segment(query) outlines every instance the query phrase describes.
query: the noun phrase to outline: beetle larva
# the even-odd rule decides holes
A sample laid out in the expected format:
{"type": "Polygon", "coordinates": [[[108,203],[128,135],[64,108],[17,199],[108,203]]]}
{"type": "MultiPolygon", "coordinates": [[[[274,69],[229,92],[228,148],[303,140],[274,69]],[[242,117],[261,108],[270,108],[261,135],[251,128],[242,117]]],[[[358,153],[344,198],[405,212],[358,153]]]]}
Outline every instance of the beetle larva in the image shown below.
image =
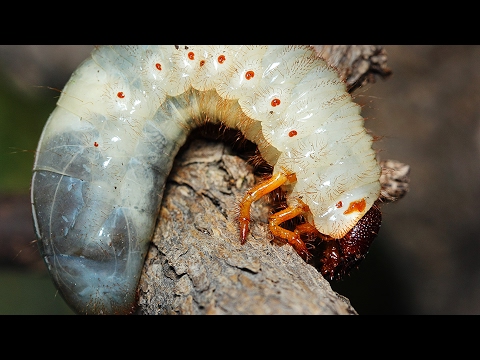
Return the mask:
{"type": "Polygon", "coordinates": [[[381,170],[372,147],[372,138],[366,131],[359,106],[354,102],[334,69],[329,67],[309,46],[99,46],[75,71],[66,85],[41,135],[34,165],[31,191],[34,225],[41,253],[58,289],[67,302],[77,313],[130,313],[134,308],[135,292],[162,198],[164,186],[175,156],[191,130],[207,122],[221,123],[240,132],[257,145],[262,156],[273,168],[272,176],[249,191],[241,203],[239,220],[241,242],[245,242],[248,235],[251,203],[280,186],[287,192],[287,208],[271,216],[269,226],[274,235],[284,238],[305,258],[309,255],[300,235],[313,231],[320,233],[324,239],[343,239],[379,198],[381,170]],[[285,230],[280,223],[302,214],[307,222],[294,231],[285,230]]]}

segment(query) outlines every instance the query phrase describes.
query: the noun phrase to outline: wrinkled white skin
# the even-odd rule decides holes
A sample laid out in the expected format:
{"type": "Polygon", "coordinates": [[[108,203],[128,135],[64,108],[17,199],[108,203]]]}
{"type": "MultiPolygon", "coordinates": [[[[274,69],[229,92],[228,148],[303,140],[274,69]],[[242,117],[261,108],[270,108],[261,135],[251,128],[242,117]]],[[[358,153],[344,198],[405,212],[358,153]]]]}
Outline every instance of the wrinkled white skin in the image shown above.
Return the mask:
{"type": "Polygon", "coordinates": [[[267,162],[274,166],[274,172],[295,173],[298,181],[284,187],[291,192],[287,200],[293,205],[299,198],[311,208],[309,219],[321,233],[337,238],[343,237],[371,207],[380,192],[380,169],[372,149],[372,137],[366,133],[359,106],[354,103],[334,70],[330,68],[308,46],[180,46],[102,46],[94,50],[91,56],[72,75],[45,127],[37,149],[32,182],[32,203],[35,228],[41,252],[59,291],[77,313],[128,313],[133,309],[136,289],[144,259],[154,228],[166,180],[175,156],[190,130],[208,121],[221,121],[230,127],[240,129],[248,139],[256,143],[267,162]],[[350,203],[364,199],[364,210],[344,214],[350,203]],[[280,105],[272,106],[272,99],[280,99],[280,105]],[[246,71],[253,71],[254,76],[247,80],[246,71]]]}

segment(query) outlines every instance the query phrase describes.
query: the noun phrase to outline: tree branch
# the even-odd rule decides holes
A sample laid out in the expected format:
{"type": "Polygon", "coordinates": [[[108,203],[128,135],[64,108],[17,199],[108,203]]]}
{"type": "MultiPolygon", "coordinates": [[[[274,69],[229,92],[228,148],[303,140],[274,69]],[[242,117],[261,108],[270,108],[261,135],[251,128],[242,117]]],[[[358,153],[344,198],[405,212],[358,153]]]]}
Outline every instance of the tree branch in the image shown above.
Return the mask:
{"type": "Polygon", "coordinates": [[[375,83],[377,75],[383,78],[388,78],[392,73],[387,64],[387,54],[382,46],[374,45],[313,45],[313,47],[321,57],[325,59],[329,64],[337,68],[342,79],[346,81],[348,92],[352,92],[368,83],[375,83]]]}

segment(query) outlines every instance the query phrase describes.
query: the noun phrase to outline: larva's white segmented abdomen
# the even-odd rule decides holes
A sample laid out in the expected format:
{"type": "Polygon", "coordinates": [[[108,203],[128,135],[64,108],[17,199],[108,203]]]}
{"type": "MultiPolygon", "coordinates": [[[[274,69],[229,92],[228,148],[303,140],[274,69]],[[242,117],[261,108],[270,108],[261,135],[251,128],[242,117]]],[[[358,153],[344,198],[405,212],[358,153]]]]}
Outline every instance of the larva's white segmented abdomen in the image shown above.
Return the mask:
{"type": "Polygon", "coordinates": [[[168,91],[170,90],[168,86],[174,66],[170,58],[174,47],[149,46],[144,49],[144,54],[137,56],[137,70],[139,79],[141,86],[146,92],[150,99],[158,104],[164,103],[168,91]]]}
{"type": "Polygon", "coordinates": [[[372,145],[372,137],[366,132],[359,106],[353,102],[338,74],[308,46],[146,45],[142,46],[100,46],[80,65],[64,88],[56,107],[47,122],[38,145],[31,188],[33,217],[40,250],[58,289],[73,308],[79,313],[121,313],[131,311],[143,262],[154,228],[166,180],[176,155],[191,130],[207,121],[223,123],[242,132],[246,138],[256,143],[264,159],[274,167],[273,173],[295,174],[297,181],[285,185],[290,206],[303,201],[311,210],[305,216],[321,233],[337,238],[343,237],[370,208],[378,198],[380,190],[380,170],[372,145]]]}
{"type": "Polygon", "coordinates": [[[191,83],[193,88],[202,91],[210,90],[215,88],[216,84],[222,81],[222,78],[233,64],[234,54],[233,50],[228,48],[225,46],[207,46],[201,51],[194,51],[187,53],[187,59],[189,54],[191,54],[189,60],[195,63],[196,69],[192,77],[191,83]]]}
{"type": "Polygon", "coordinates": [[[261,84],[263,68],[262,67],[262,59],[264,54],[267,50],[269,46],[262,46],[242,46],[235,55],[234,60],[232,65],[221,81],[217,85],[216,90],[221,97],[227,99],[233,99],[237,100],[242,98],[251,94],[253,89],[254,89],[261,84]]]}
{"type": "Polygon", "coordinates": [[[214,45],[210,46],[206,46],[204,52],[205,61],[204,65],[199,67],[199,70],[196,74],[192,84],[195,89],[203,91],[218,88],[219,85],[225,82],[234,64],[236,56],[241,47],[241,46],[214,45]]]}
{"type": "Polygon", "coordinates": [[[263,71],[261,82],[257,85],[256,89],[238,100],[241,107],[245,114],[257,120],[275,123],[284,116],[285,110],[289,107],[292,90],[295,86],[303,77],[315,64],[316,57],[306,46],[288,46],[272,47],[268,48],[262,61],[263,71]]]}
{"type": "MultiPolygon", "coordinates": [[[[296,148],[296,142],[301,139],[317,133],[319,137],[328,136],[330,144],[334,144],[335,138],[331,135],[337,131],[329,127],[331,123],[335,123],[335,126],[345,131],[346,124],[349,132],[363,127],[363,118],[358,115],[340,119],[331,115],[339,108],[350,100],[348,93],[344,93],[348,96],[343,95],[334,96],[330,95],[325,102],[321,102],[310,100],[300,107],[295,104],[291,104],[282,114],[281,118],[276,121],[265,121],[262,125],[262,130],[264,137],[268,139],[275,147],[282,151],[286,151],[292,148],[296,148]]],[[[349,134],[344,133],[340,136],[349,136],[349,134]]]]}
{"type": "Polygon", "coordinates": [[[244,97],[238,100],[240,106],[245,114],[253,119],[269,123],[273,123],[281,118],[288,107],[289,100],[290,100],[291,89],[288,85],[268,86],[263,85],[257,88],[253,94],[244,96],[244,97]]]}

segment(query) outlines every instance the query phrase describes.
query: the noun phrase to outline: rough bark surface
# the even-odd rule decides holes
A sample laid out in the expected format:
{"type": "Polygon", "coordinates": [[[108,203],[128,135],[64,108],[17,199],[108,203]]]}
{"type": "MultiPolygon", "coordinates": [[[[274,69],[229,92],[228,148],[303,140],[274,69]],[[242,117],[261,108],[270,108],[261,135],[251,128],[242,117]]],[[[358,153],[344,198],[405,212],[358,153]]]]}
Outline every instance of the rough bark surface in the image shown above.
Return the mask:
{"type": "Polygon", "coordinates": [[[230,148],[222,143],[195,140],[177,160],[166,188],[158,225],[146,262],[140,286],[139,312],[151,314],[344,314],[355,313],[354,309],[342,298],[332,291],[328,282],[311,266],[306,264],[289,245],[279,246],[271,241],[267,222],[269,207],[265,200],[254,203],[252,210],[251,234],[245,246],[240,244],[236,213],[238,202],[255,183],[251,167],[238,157],[230,153],[230,148]]]}
{"type": "MultiPolygon", "coordinates": [[[[235,155],[229,146],[222,143],[203,140],[194,140],[178,155],[166,186],[156,231],[149,250],[138,289],[138,303],[137,314],[357,314],[349,300],[333,291],[328,283],[315,268],[301,259],[290,245],[278,245],[268,231],[269,204],[263,199],[253,204],[251,214],[251,231],[246,244],[241,245],[236,217],[238,203],[248,189],[256,183],[252,168],[243,160],[235,155]]],[[[362,47],[356,46],[323,47],[317,46],[317,51],[324,54],[346,77],[351,91],[359,85],[374,81],[373,72],[387,77],[390,72],[386,66],[386,56],[367,56],[366,54],[383,54],[381,47],[369,46],[362,47]],[[365,60],[370,65],[365,69],[365,60]],[[373,69],[383,69],[381,73],[373,69]]]]}
{"type": "Polygon", "coordinates": [[[351,93],[358,88],[369,83],[375,83],[377,75],[383,78],[387,78],[392,73],[387,64],[387,54],[382,46],[374,45],[312,45],[318,54],[322,57],[338,70],[342,79],[346,80],[347,88],[351,93]]]}

